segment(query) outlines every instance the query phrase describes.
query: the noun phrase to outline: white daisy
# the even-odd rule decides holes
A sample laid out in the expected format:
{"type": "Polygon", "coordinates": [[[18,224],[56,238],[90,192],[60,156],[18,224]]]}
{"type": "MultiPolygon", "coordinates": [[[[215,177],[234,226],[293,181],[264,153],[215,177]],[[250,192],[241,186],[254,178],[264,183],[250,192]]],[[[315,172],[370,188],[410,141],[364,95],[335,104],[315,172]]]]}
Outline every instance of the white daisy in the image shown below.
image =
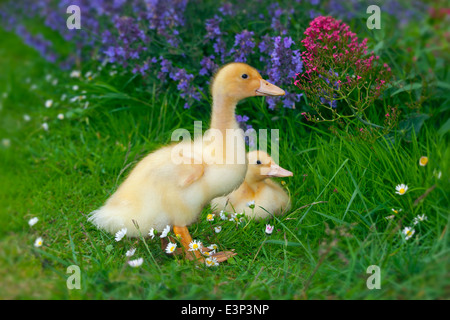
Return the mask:
{"type": "Polygon", "coordinates": [[[49,126],[48,123],[44,123],[43,122],[42,127],[45,131],[48,131],[49,130],[49,126]]]}
{"type": "Polygon", "coordinates": [[[202,253],[203,255],[208,257],[212,255],[216,252],[216,250],[213,250],[209,251],[203,251],[202,253]]]}
{"type": "Polygon", "coordinates": [[[393,211],[396,215],[397,214],[403,210],[401,209],[395,210],[397,209],[392,208],[391,211],[392,209],[392,213],[393,211]]]}
{"type": "Polygon", "coordinates": [[[222,229],[222,227],[220,226],[215,227],[214,229],[216,233],[220,233],[222,229]]]}
{"type": "Polygon", "coordinates": [[[162,232],[160,236],[160,238],[165,238],[168,234],[170,231],[170,227],[171,226],[167,225],[162,232]]]}
{"type": "Polygon", "coordinates": [[[38,218],[36,217],[31,218],[28,222],[29,226],[31,227],[35,225],[38,221],[38,218]]]}
{"type": "Polygon", "coordinates": [[[422,166],[426,166],[428,162],[428,157],[424,156],[422,156],[419,160],[419,165],[422,166]]]}
{"type": "Polygon", "coordinates": [[[247,206],[248,207],[252,209],[255,208],[255,201],[253,200],[251,201],[246,204],[247,206]]]}
{"type": "Polygon", "coordinates": [[[207,221],[214,221],[214,216],[216,215],[212,214],[208,214],[207,217],[207,221]]]}
{"type": "Polygon", "coordinates": [[[396,186],[396,194],[403,195],[405,194],[408,189],[408,186],[404,184],[401,184],[396,186]]]}
{"type": "Polygon", "coordinates": [[[428,218],[428,217],[424,215],[420,216],[422,215],[418,215],[418,216],[414,218],[413,223],[415,225],[416,225],[420,222],[422,222],[429,219],[428,218]]]}
{"type": "Polygon", "coordinates": [[[6,138],[5,138],[1,140],[1,144],[6,148],[9,148],[11,144],[11,140],[6,138]]]}
{"type": "Polygon", "coordinates": [[[219,215],[222,221],[223,220],[227,220],[227,216],[222,209],[219,214],[219,215]]]}
{"type": "Polygon", "coordinates": [[[73,78],[79,78],[81,74],[81,72],[77,70],[73,70],[70,74],[70,77],[73,78]]]}
{"type": "Polygon", "coordinates": [[[194,251],[201,250],[202,246],[201,242],[197,240],[196,242],[195,240],[189,243],[189,251],[194,251]]]}
{"type": "Polygon", "coordinates": [[[213,250],[218,250],[218,246],[216,244],[212,244],[206,248],[213,250]]]}
{"type": "Polygon", "coordinates": [[[168,242],[170,243],[168,244],[165,250],[167,254],[168,253],[169,254],[174,252],[177,246],[177,244],[175,243],[168,242]]]}
{"type": "Polygon", "coordinates": [[[59,120],[63,120],[64,118],[64,114],[61,113],[57,115],[57,117],[59,120]]]}
{"type": "Polygon", "coordinates": [[[24,114],[23,118],[24,120],[24,121],[28,122],[32,119],[31,118],[28,114],[24,114]]]}
{"type": "Polygon", "coordinates": [[[130,257],[134,255],[136,250],[135,248],[133,248],[129,249],[126,253],[126,257],[130,257]]]}
{"type": "Polygon", "coordinates": [[[218,266],[219,264],[216,258],[212,257],[209,257],[205,259],[205,264],[207,267],[218,266]]]}
{"type": "Polygon", "coordinates": [[[415,231],[415,230],[409,227],[405,227],[403,231],[402,232],[405,236],[405,240],[407,240],[411,238],[414,235],[415,231]]]}
{"type": "Polygon", "coordinates": [[[433,169],[433,174],[437,179],[441,179],[442,175],[442,171],[438,171],[435,169],[434,171],[433,169]]]}
{"type": "Polygon", "coordinates": [[[50,100],[46,100],[45,103],[45,107],[48,108],[52,107],[53,103],[53,100],[49,99],[50,100]]]}
{"type": "Polygon", "coordinates": [[[137,267],[141,266],[143,262],[143,258],[139,258],[137,259],[128,261],[128,264],[132,267],[137,267]]]}
{"type": "Polygon", "coordinates": [[[125,228],[122,229],[116,232],[115,237],[115,241],[117,241],[117,242],[121,240],[122,240],[122,238],[126,235],[127,231],[127,229],[125,228]]]}
{"type": "Polygon", "coordinates": [[[35,240],[34,245],[36,247],[41,247],[43,243],[43,241],[42,237],[39,237],[35,240]]]}
{"type": "Polygon", "coordinates": [[[72,88],[72,90],[77,91],[79,88],[79,86],[77,85],[73,85],[72,88]]]}
{"type": "Polygon", "coordinates": [[[148,235],[152,238],[150,239],[154,239],[156,233],[155,232],[154,228],[151,228],[149,231],[148,235]]]}

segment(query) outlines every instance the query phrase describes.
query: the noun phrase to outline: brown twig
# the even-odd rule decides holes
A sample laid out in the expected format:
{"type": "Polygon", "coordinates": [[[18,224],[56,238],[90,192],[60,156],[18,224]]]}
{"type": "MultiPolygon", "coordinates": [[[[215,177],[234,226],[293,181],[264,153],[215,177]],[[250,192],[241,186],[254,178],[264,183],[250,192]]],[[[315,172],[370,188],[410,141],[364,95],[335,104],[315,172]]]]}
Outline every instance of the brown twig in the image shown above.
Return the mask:
{"type": "Polygon", "coordinates": [[[417,206],[421,200],[422,201],[425,197],[427,197],[430,192],[436,188],[436,185],[431,186],[429,189],[428,188],[425,192],[425,193],[418,198],[417,198],[413,204],[413,206],[417,206]]]}

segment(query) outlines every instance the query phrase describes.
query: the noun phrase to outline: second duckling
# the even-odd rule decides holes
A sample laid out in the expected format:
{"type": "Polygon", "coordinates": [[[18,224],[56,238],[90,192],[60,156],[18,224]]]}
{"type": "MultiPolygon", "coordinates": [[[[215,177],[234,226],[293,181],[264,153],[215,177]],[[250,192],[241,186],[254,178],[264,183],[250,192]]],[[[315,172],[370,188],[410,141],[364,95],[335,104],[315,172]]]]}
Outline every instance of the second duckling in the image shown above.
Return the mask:
{"type": "Polygon", "coordinates": [[[246,216],[257,219],[267,218],[270,214],[279,215],[283,214],[289,210],[291,206],[290,198],[286,191],[277,183],[269,178],[274,177],[288,177],[293,176],[293,173],[277,165],[267,153],[262,151],[252,151],[247,154],[248,160],[248,168],[245,179],[238,189],[226,196],[216,198],[212,200],[211,205],[213,211],[217,213],[222,210],[228,212],[245,213],[246,216]]]}

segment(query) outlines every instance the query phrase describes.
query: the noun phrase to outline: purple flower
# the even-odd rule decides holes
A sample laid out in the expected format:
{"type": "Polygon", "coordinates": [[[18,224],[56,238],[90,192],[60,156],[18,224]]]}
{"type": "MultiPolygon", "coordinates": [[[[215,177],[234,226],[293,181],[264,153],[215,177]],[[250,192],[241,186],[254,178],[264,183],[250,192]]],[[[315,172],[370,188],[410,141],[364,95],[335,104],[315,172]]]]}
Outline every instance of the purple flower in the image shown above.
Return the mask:
{"type": "Polygon", "coordinates": [[[252,53],[254,48],[256,45],[253,39],[254,32],[245,30],[240,33],[236,34],[235,38],[235,42],[233,47],[230,52],[230,54],[234,54],[234,61],[239,62],[246,62],[248,57],[252,53]]]}
{"type": "Polygon", "coordinates": [[[199,72],[199,74],[204,76],[213,74],[218,68],[218,65],[215,63],[214,62],[215,57],[212,55],[210,56],[205,57],[201,60],[200,64],[202,67],[199,72]]]}

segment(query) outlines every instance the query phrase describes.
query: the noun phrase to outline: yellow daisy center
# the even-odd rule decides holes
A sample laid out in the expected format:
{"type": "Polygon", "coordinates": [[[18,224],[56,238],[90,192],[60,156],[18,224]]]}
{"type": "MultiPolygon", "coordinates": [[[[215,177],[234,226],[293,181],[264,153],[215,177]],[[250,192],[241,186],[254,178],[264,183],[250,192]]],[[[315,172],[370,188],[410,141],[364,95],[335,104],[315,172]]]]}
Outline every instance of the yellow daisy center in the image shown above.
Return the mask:
{"type": "Polygon", "coordinates": [[[198,244],[196,243],[195,243],[192,245],[193,249],[197,249],[198,248],[198,244]]]}
{"type": "Polygon", "coordinates": [[[412,235],[412,232],[411,231],[407,231],[406,234],[408,236],[412,235]]]}
{"type": "Polygon", "coordinates": [[[428,158],[426,157],[421,157],[420,160],[419,159],[421,165],[424,166],[427,164],[428,160],[428,158]]]}
{"type": "Polygon", "coordinates": [[[406,193],[405,192],[405,189],[404,188],[400,188],[399,192],[402,194],[406,193]]]}

